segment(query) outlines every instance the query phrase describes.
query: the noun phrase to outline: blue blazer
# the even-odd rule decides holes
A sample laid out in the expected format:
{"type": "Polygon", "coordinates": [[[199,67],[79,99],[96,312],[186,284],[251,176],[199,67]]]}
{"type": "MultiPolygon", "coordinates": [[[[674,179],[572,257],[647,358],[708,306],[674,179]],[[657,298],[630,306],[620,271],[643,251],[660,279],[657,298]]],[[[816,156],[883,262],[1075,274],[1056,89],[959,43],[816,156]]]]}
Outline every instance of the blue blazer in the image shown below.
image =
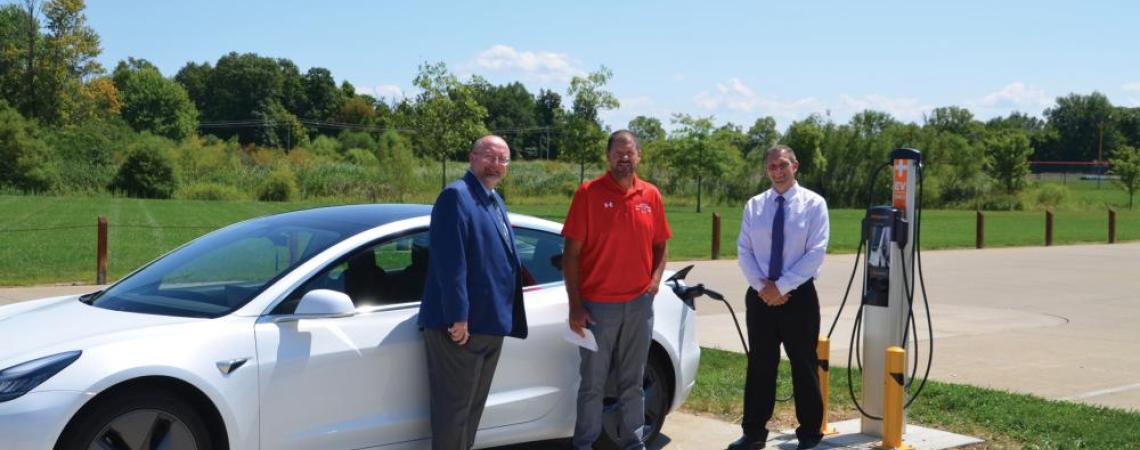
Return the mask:
{"type": "Polygon", "coordinates": [[[493,193],[489,195],[475,176],[469,170],[463,178],[448,185],[439,195],[432,209],[430,228],[429,267],[418,319],[419,325],[424,328],[447,329],[452,323],[466,320],[471,334],[495,335],[525,338],[528,332],[523,302],[520,263],[515,247],[515,236],[501,198],[493,193]],[[504,236],[497,215],[507,227],[504,236]]]}

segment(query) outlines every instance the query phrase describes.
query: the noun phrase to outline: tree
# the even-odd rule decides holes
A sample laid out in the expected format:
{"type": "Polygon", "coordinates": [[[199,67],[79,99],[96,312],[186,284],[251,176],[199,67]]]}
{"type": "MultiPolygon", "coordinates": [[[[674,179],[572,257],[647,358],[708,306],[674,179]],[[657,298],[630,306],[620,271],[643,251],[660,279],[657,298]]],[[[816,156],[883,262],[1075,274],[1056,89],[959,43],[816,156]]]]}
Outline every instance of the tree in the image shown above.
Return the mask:
{"type": "Polygon", "coordinates": [[[985,170],[1010,194],[1017,192],[1024,186],[1025,178],[1029,173],[1028,158],[1034,153],[1027,137],[1021,131],[1004,131],[985,139],[986,159],[985,170]]]}
{"type": "Polygon", "coordinates": [[[1116,183],[1128,192],[1129,196],[1129,209],[1132,209],[1134,204],[1134,194],[1140,187],[1140,149],[1127,145],[1123,145],[1116,148],[1110,161],[1111,167],[1111,172],[1119,177],[1116,183]]]}
{"type": "Polygon", "coordinates": [[[613,76],[612,72],[603,65],[599,70],[591,73],[585,77],[577,76],[572,78],[567,95],[573,98],[572,108],[565,129],[561,134],[560,156],[580,164],[580,182],[584,182],[584,168],[587,161],[599,161],[601,155],[597,152],[598,135],[604,139],[605,133],[599,119],[599,111],[612,109],[620,107],[620,103],[614,95],[603,88],[613,76]]]}
{"type": "Polygon", "coordinates": [[[130,58],[120,62],[113,73],[112,78],[121,99],[121,115],[125,121],[138,131],[146,131],[176,140],[181,140],[196,134],[198,112],[183,87],[174,81],[163,77],[154,65],[145,60],[130,58]]]}
{"type": "MultiPolygon", "coordinates": [[[[203,109],[200,111],[204,121],[234,121],[259,119],[254,115],[260,111],[262,118],[272,102],[280,104],[283,94],[284,76],[281,72],[281,67],[276,60],[251,53],[240,54],[232,52],[219,59],[207,78],[206,95],[203,109]]],[[[265,144],[256,138],[266,136],[265,132],[250,128],[245,128],[238,131],[227,129],[219,129],[218,136],[224,139],[238,133],[240,142],[245,143],[255,142],[265,144]]]]}
{"type": "Polygon", "coordinates": [[[707,177],[717,179],[721,177],[740,161],[736,151],[725,139],[715,139],[711,117],[692,117],[685,114],[674,114],[671,121],[675,127],[671,138],[675,143],[668,147],[666,158],[678,176],[695,180],[697,185],[697,213],[701,212],[702,180],[707,177]]]}
{"type": "Polygon", "coordinates": [[[421,64],[414,83],[421,91],[416,100],[414,118],[414,125],[417,132],[416,139],[424,153],[430,157],[439,159],[441,163],[441,187],[447,185],[446,162],[448,157],[460,153],[460,149],[470,145],[474,140],[488,133],[482,122],[487,113],[485,108],[478,104],[470,87],[461,83],[448,70],[444,63],[440,62],[435,64],[421,64]]]}
{"type": "Polygon", "coordinates": [[[776,122],[774,118],[770,116],[766,116],[757,119],[747,132],[747,142],[746,147],[742,149],[746,157],[753,152],[758,150],[763,152],[780,141],[780,134],[776,127],[776,122]]]}
{"type": "MultiPolygon", "coordinates": [[[[827,171],[827,161],[822,152],[824,147],[825,139],[824,126],[818,116],[811,116],[804,120],[793,122],[788,128],[780,141],[793,149],[800,164],[797,175],[798,181],[824,194],[824,177],[827,171]]],[[[747,162],[750,167],[755,167],[754,171],[762,174],[767,150],[771,145],[758,146],[748,154],[747,162]]]]}
{"type": "Polygon", "coordinates": [[[98,35],[87,25],[83,10],[86,4],[81,0],[49,0],[42,3],[36,0],[24,0],[22,7],[7,5],[0,9],[0,90],[24,116],[50,124],[65,123],[76,115],[73,111],[84,108],[82,90],[85,81],[102,73],[102,68],[95,59],[101,52],[98,35]],[[47,32],[41,33],[41,25],[47,32]]]}
{"type": "Polygon", "coordinates": [[[1048,121],[1048,127],[1056,130],[1056,140],[1048,142],[1046,146],[1039,149],[1041,158],[1046,160],[1090,161],[1099,159],[1102,154],[1101,149],[1115,149],[1120,138],[1113,124],[1111,114],[1114,109],[1107,97],[1097,91],[1089,95],[1072,94],[1058,98],[1056,106],[1044,111],[1048,121]]]}
{"type": "Polygon", "coordinates": [[[92,121],[105,122],[121,115],[122,103],[118,91],[110,77],[103,76],[91,80],[83,84],[78,92],[79,98],[77,108],[72,111],[67,121],[74,124],[80,124],[92,121]]]}
{"type": "Polygon", "coordinates": [[[521,155],[525,149],[527,154],[536,154],[543,143],[536,132],[535,99],[520,82],[516,82],[500,86],[494,86],[481,77],[474,75],[469,83],[478,103],[487,109],[487,115],[483,122],[490,132],[503,136],[514,154],[521,155]]]}
{"type": "Polygon", "coordinates": [[[640,143],[645,146],[651,143],[664,140],[667,136],[660,120],[654,117],[638,116],[629,122],[628,129],[636,135],[640,143]]]}
{"type": "Polygon", "coordinates": [[[551,133],[561,127],[565,119],[565,113],[561,105],[561,95],[554,91],[542,89],[536,99],[535,110],[536,126],[543,128],[544,132],[539,137],[539,146],[543,152],[543,157],[547,159],[558,158],[559,152],[558,144],[551,137],[551,133]]]}
{"type": "Polygon", "coordinates": [[[33,41],[38,38],[38,24],[34,24],[29,28],[29,22],[35,20],[28,18],[25,12],[17,4],[6,4],[0,7],[0,98],[5,99],[10,102],[10,106],[20,110],[27,91],[25,63],[28,50],[28,42],[23,33],[30,28],[34,31],[32,35],[33,41]]]}
{"type": "Polygon", "coordinates": [[[376,111],[370,102],[362,97],[358,96],[350,99],[341,104],[334,117],[335,121],[341,123],[364,125],[370,125],[374,123],[377,115],[376,111]]]}
{"type": "Polygon", "coordinates": [[[305,146],[308,142],[308,137],[303,126],[295,115],[289,112],[286,108],[276,101],[270,101],[265,107],[254,112],[254,118],[261,122],[262,126],[256,129],[257,133],[254,137],[256,141],[264,145],[289,150],[297,146],[305,146]]]}
{"type": "Polygon", "coordinates": [[[301,79],[301,85],[304,92],[304,101],[298,112],[302,117],[318,120],[329,120],[338,112],[345,100],[343,93],[337,86],[331,72],[327,69],[313,66],[301,79]]]}
{"type": "Polygon", "coordinates": [[[200,63],[189,62],[179,70],[173,79],[182,86],[199,111],[204,111],[208,102],[207,98],[209,90],[209,78],[213,70],[212,66],[208,62],[200,63]]]}
{"type": "Polygon", "coordinates": [[[942,132],[955,134],[963,137],[972,142],[976,142],[980,139],[983,128],[982,124],[974,119],[973,114],[967,109],[955,106],[935,108],[926,118],[924,126],[937,131],[942,132]]]}

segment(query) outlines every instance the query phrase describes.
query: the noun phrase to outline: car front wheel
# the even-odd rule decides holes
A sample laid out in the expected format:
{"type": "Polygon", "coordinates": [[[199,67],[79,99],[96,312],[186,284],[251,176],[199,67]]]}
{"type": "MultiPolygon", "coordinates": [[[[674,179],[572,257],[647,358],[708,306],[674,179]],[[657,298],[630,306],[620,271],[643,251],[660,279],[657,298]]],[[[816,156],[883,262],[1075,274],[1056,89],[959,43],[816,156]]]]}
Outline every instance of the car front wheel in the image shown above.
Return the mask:
{"type": "Polygon", "coordinates": [[[181,450],[214,450],[204,420],[191,404],[177,396],[166,392],[145,390],[99,399],[96,403],[84,408],[67,427],[55,450],[131,450],[154,449],[181,450]]]}

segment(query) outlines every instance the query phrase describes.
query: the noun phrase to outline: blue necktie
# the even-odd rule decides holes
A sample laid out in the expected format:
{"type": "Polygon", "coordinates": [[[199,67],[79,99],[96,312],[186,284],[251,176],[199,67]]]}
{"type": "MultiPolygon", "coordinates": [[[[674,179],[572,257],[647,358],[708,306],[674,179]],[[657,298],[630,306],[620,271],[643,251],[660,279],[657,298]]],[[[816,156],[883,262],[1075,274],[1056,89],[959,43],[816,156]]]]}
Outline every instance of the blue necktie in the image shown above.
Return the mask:
{"type": "Polygon", "coordinates": [[[499,202],[492,193],[490,200],[494,206],[494,212],[496,216],[496,221],[501,235],[508,245],[511,243],[507,229],[505,219],[505,215],[503,212],[499,202]]]}
{"type": "Polygon", "coordinates": [[[782,274],[784,242],[784,212],[783,205],[785,200],[783,196],[779,196],[775,199],[777,204],[772,226],[770,259],[769,264],[769,274],[768,279],[774,281],[778,280],[782,274]]]}

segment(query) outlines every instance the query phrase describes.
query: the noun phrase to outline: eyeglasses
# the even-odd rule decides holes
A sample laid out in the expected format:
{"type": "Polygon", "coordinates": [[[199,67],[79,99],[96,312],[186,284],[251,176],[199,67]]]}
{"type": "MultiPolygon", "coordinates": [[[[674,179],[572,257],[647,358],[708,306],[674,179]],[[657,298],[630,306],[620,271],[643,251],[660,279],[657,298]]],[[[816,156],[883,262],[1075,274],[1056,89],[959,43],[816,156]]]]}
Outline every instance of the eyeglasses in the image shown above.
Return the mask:
{"type": "Polygon", "coordinates": [[[767,170],[772,171],[777,171],[786,169],[792,165],[788,162],[783,162],[779,163],[767,164],[767,170]]]}
{"type": "Polygon", "coordinates": [[[509,157],[500,157],[488,154],[480,154],[480,158],[487,162],[497,164],[503,166],[508,166],[511,161],[509,157]]]}

